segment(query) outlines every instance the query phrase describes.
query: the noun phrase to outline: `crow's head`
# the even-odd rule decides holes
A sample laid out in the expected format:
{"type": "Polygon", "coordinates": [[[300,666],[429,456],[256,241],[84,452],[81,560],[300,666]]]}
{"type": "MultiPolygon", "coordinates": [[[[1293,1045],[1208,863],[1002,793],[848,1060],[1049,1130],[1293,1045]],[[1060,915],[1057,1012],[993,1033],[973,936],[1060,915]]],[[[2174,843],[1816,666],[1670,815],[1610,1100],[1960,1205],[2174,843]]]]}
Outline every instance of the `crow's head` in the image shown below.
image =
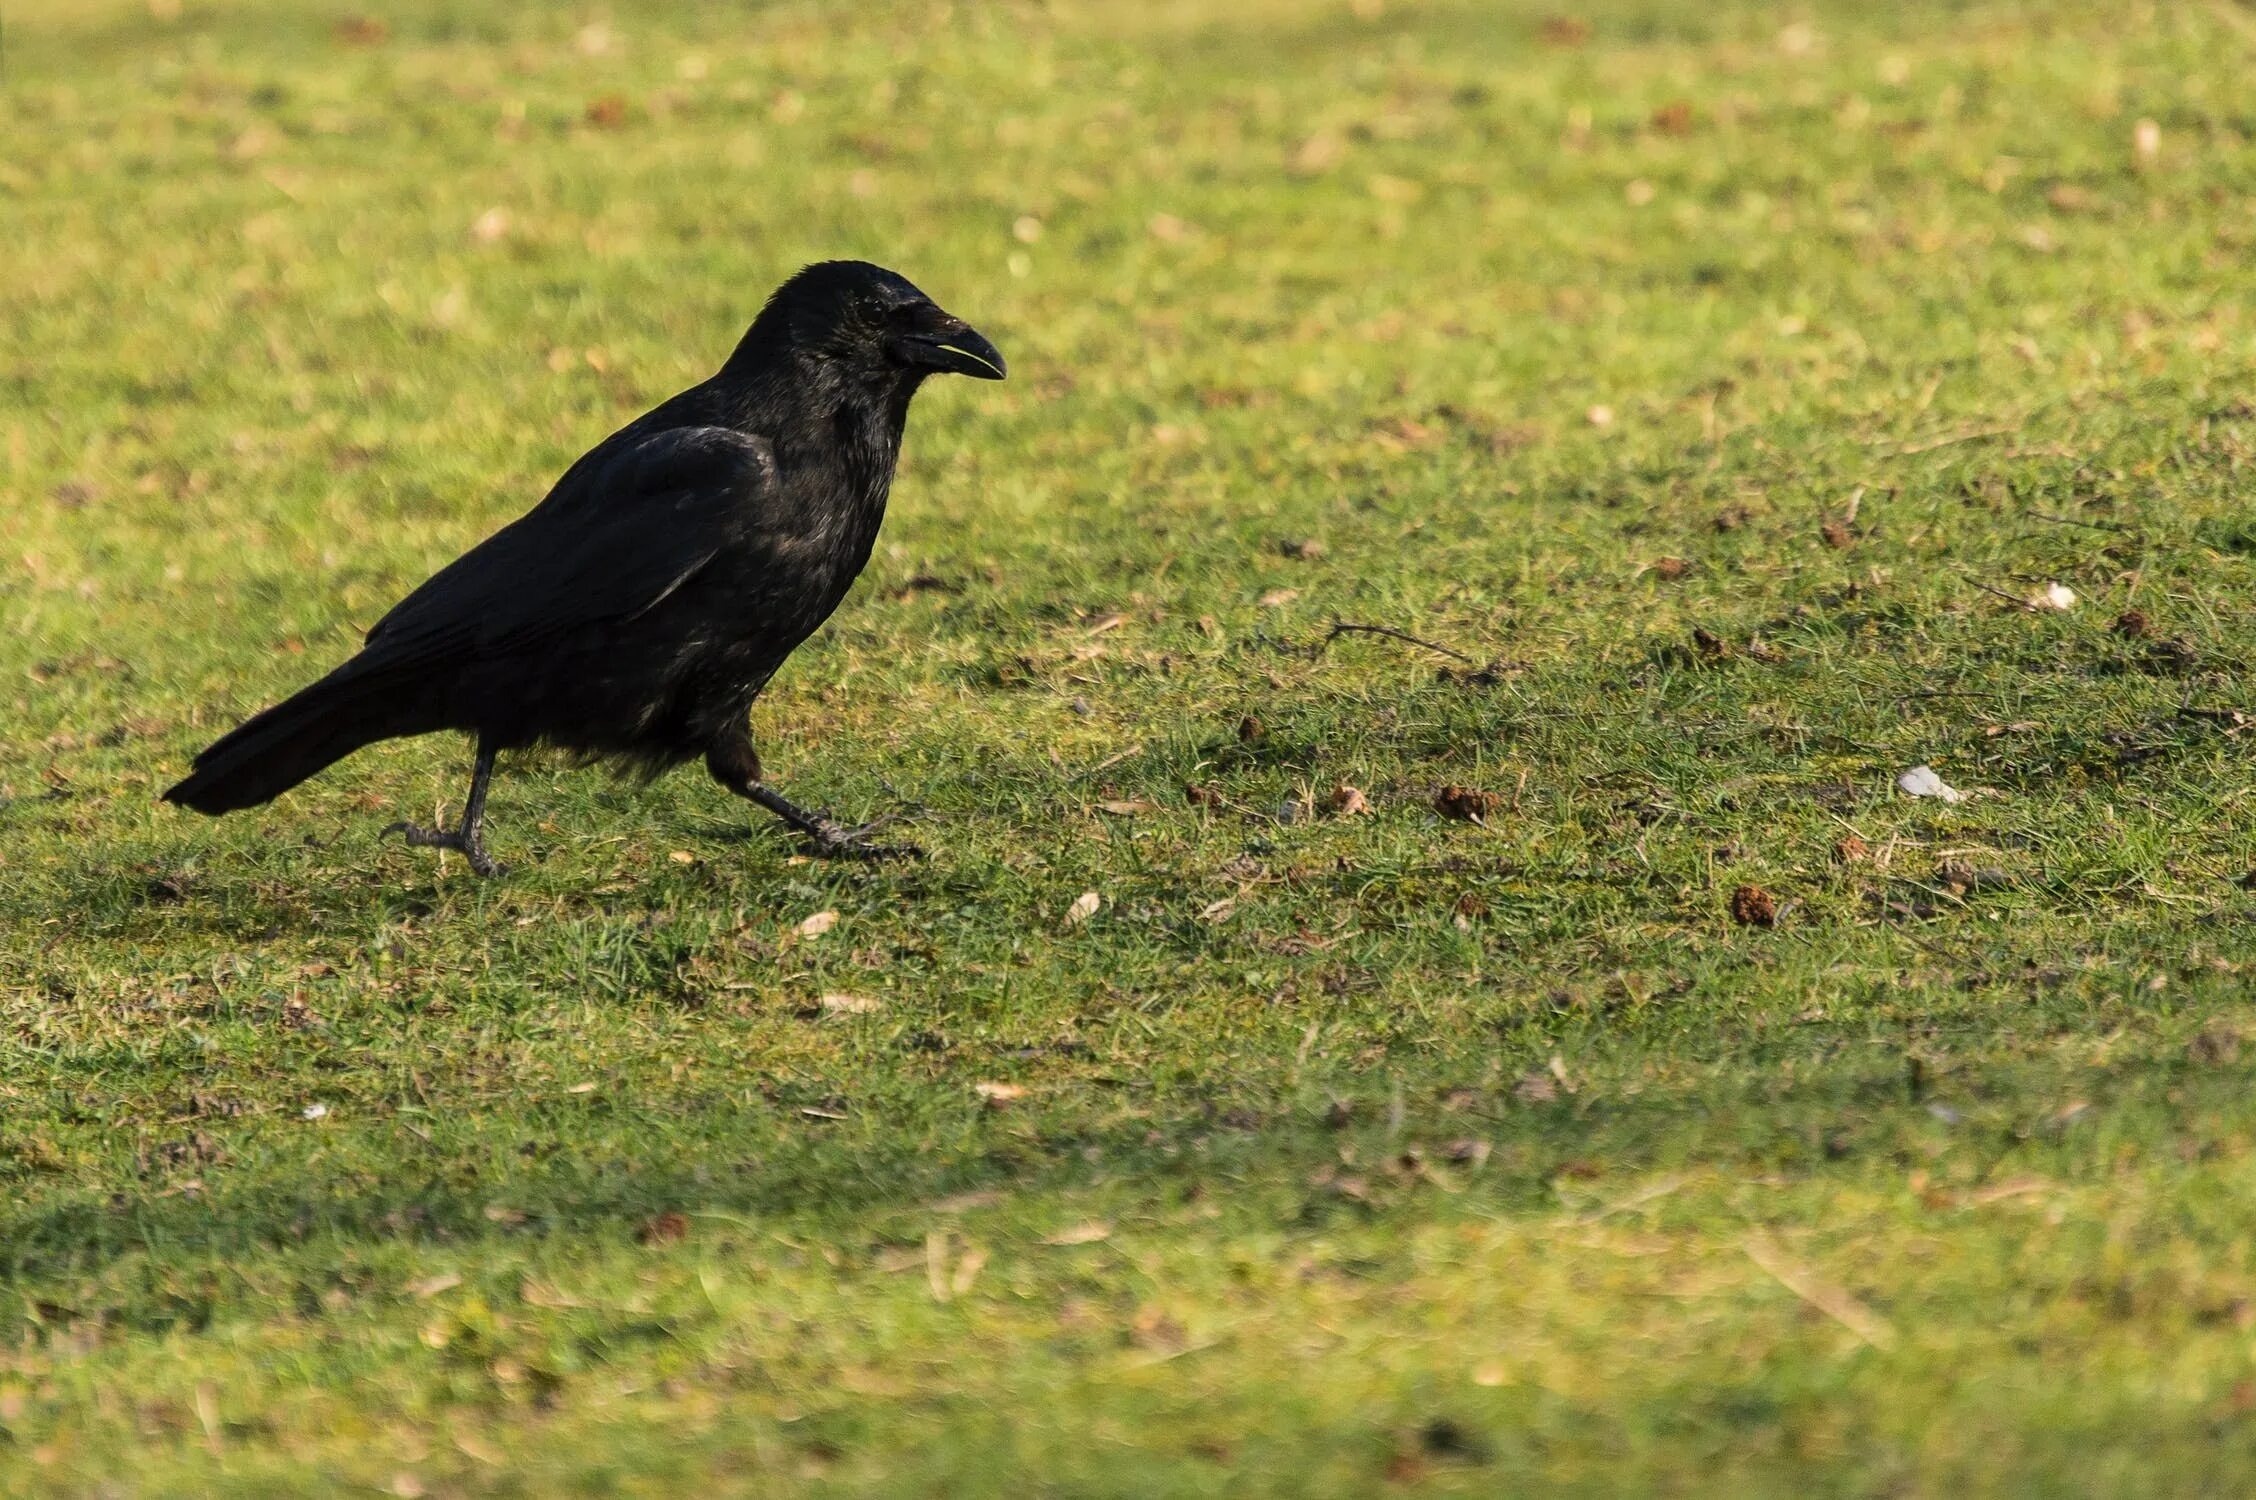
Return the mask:
{"type": "Polygon", "coordinates": [[[942,309],[903,276],[863,261],[830,261],[808,266],[778,288],[747,337],[747,344],[787,348],[801,357],[810,356],[858,384],[912,388],[929,374],[953,372],[984,379],[1004,379],[1005,359],[983,335],[942,309]]]}

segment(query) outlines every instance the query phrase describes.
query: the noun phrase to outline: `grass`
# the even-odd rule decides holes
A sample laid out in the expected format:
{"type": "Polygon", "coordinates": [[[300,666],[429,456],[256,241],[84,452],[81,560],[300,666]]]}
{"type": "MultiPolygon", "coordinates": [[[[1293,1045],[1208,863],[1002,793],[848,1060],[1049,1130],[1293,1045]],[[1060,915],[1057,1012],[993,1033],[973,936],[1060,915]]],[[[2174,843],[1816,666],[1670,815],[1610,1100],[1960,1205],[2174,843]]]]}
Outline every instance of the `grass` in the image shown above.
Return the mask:
{"type": "Polygon", "coordinates": [[[2255,642],[2252,11],[2219,4],[1592,5],[1346,4],[468,8],[20,0],[7,17],[0,156],[0,682],[0,1490],[31,1494],[1497,1494],[2195,1494],[2256,1484],[2256,1030],[2244,664],[2255,642]],[[439,739],[376,748],[263,811],[209,824],[153,802],[201,742],[350,652],[358,630],[617,423],[710,369],[782,274],[836,253],[894,264],[997,339],[1013,381],[928,391],[870,574],[754,715],[779,784],[850,813],[916,808],[921,865],[821,867],[691,772],[646,789],[524,760],[495,785],[496,884],[376,832],[462,795],[467,747],[439,739]],[[1969,794],[1954,805],[1892,789],[1921,763],[1969,794]],[[1435,810],[1444,785],[1497,795],[1481,825],[1435,810]]]}

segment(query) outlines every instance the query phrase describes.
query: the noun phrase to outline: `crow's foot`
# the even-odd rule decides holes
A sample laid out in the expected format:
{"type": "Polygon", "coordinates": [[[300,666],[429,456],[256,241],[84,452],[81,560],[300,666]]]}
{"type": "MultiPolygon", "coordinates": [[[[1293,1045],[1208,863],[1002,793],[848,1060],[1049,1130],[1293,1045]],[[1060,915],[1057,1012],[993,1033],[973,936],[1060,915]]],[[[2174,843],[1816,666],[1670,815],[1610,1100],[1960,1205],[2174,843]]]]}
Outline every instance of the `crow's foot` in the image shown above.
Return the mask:
{"type": "Polygon", "coordinates": [[[813,811],[800,807],[765,784],[753,783],[742,793],[768,810],[807,839],[815,857],[869,860],[922,857],[923,851],[912,844],[877,844],[868,835],[898,819],[898,814],[883,816],[857,828],[849,828],[824,811],[813,811]]]}
{"type": "Polygon", "coordinates": [[[400,834],[409,846],[450,850],[463,854],[474,874],[489,878],[505,875],[509,869],[492,858],[485,849],[481,839],[455,830],[429,829],[407,822],[397,822],[382,829],[383,834],[400,834]]]}
{"type": "Polygon", "coordinates": [[[923,858],[924,850],[912,844],[875,842],[868,835],[897,819],[889,814],[857,828],[848,828],[824,813],[815,813],[798,827],[810,843],[812,853],[821,858],[857,859],[869,861],[923,858]]]}

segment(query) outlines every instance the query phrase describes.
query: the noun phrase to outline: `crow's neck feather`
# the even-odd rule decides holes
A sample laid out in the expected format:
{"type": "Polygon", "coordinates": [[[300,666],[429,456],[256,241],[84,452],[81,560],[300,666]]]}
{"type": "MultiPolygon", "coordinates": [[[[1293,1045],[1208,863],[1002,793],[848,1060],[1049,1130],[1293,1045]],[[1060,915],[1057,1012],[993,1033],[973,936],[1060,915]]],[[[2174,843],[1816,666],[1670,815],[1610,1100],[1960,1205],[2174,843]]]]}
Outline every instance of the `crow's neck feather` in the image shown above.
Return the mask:
{"type": "Polygon", "coordinates": [[[716,421],[770,441],[781,473],[784,505],[808,531],[825,538],[826,548],[851,577],[866,562],[883,519],[904,432],[907,409],[921,380],[910,374],[875,389],[842,375],[835,365],[803,356],[776,358],[771,353],[749,369],[732,360],[707,386],[708,400],[693,420],[716,421]]]}

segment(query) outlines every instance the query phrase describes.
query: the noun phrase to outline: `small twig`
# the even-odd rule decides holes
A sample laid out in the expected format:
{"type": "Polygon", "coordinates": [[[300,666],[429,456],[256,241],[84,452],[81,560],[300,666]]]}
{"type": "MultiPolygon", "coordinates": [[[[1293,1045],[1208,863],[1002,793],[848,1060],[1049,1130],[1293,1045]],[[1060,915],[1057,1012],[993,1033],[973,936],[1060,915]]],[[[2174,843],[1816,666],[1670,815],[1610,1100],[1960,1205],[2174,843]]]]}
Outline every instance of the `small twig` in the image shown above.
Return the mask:
{"type": "Polygon", "coordinates": [[[1425,648],[1470,666],[1479,666],[1472,658],[1452,649],[1389,627],[1377,625],[1334,621],[1324,641],[1325,646],[1343,634],[1370,634],[1398,640],[1425,648]]]}
{"type": "Polygon", "coordinates": [[[1962,575],[1978,589],[2011,603],[2025,611],[2034,612],[2037,607],[2028,600],[1986,584],[1969,573],[1962,575]]]}
{"type": "Polygon", "coordinates": [[[1069,782],[1076,783],[1096,774],[1143,752],[1145,746],[1139,742],[1069,777],[1069,782]]]}
{"type": "Polygon", "coordinates": [[[2019,423],[1974,430],[1940,437],[1914,444],[1899,446],[1896,450],[1896,456],[1906,456],[1923,453],[1961,443],[2008,435],[2019,430],[2019,423]]]}
{"type": "Polygon", "coordinates": [[[930,805],[904,793],[894,786],[882,775],[875,779],[885,793],[904,806],[887,816],[880,821],[904,821],[933,816],[936,811],[930,805]]]}
{"type": "Polygon", "coordinates": [[[2056,525],[2083,527],[2135,535],[2136,528],[2118,523],[2086,520],[2033,511],[2023,513],[2030,518],[2056,525]]]}

